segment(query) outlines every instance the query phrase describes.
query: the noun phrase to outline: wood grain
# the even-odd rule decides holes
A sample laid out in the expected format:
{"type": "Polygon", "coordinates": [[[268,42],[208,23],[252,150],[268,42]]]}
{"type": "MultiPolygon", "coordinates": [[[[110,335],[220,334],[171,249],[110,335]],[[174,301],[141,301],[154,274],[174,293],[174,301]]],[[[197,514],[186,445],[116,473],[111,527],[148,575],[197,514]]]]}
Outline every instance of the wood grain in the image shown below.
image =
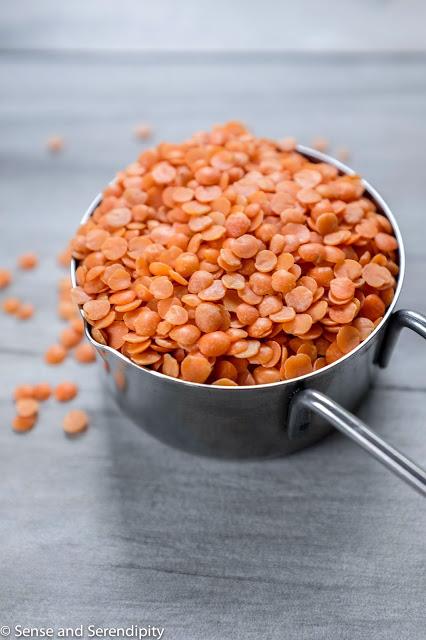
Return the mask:
{"type": "MultiPolygon", "coordinates": [[[[13,266],[18,254],[30,248],[41,254],[41,266],[35,273],[18,275],[10,292],[36,303],[38,313],[31,322],[18,324],[10,317],[0,316],[1,517],[0,540],[2,550],[0,602],[1,624],[154,624],[166,627],[165,637],[179,640],[236,638],[423,640],[425,624],[424,507],[420,498],[345,438],[336,434],[314,447],[284,460],[235,463],[193,457],[164,447],[128,422],[104,395],[93,366],[81,367],[71,359],[55,371],[44,366],[41,355],[61,327],[55,316],[55,285],[60,273],[54,261],[90,201],[115,171],[137,155],[142,145],[132,137],[133,127],[142,120],[153,123],[156,139],[179,140],[198,129],[233,117],[247,121],[259,134],[279,136],[294,134],[307,143],[318,133],[352,150],[354,166],[384,193],[401,223],[408,255],[407,279],[401,303],[425,312],[424,168],[426,164],[425,83],[426,63],[422,56],[350,57],[225,56],[200,59],[146,56],[139,54],[19,53],[10,51],[0,57],[0,79],[5,98],[0,104],[1,265],[13,266]],[[92,427],[84,438],[68,442],[59,427],[65,408],[52,402],[43,408],[39,426],[27,436],[19,437],[8,429],[13,410],[9,395],[16,383],[41,379],[78,379],[82,392],[73,405],[85,407],[92,415],[92,427]],[[67,145],[62,155],[50,157],[44,147],[47,136],[56,133],[64,136],[67,145]]],[[[418,337],[403,334],[390,368],[383,373],[361,409],[362,419],[418,461],[426,460],[424,346],[418,337]]]]}

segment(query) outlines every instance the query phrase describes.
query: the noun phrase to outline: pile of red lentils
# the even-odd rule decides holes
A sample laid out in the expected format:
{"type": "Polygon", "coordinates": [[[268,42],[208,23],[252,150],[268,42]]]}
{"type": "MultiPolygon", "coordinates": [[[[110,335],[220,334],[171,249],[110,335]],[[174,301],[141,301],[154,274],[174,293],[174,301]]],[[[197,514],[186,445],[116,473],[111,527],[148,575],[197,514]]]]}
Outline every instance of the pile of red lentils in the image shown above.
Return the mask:
{"type": "Polygon", "coordinates": [[[230,386],[275,383],[317,371],[353,350],[373,331],[393,299],[397,272],[397,244],[390,222],[365,194],[360,176],[341,175],[333,165],[312,162],[297,151],[292,140],[276,141],[256,137],[239,123],[232,122],[198,134],[182,144],[161,144],[140,154],[138,160],[117,174],[116,180],[104,190],[102,202],[72,240],[72,254],[78,261],[73,299],[80,305],[96,341],[119,351],[136,364],[185,381],[230,386]]]}
{"type": "MultiPolygon", "coordinates": [[[[61,319],[67,321],[68,325],[62,330],[57,343],[50,346],[45,352],[44,359],[47,365],[57,365],[63,362],[72,350],[76,361],[82,364],[90,363],[95,361],[95,351],[91,345],[83,342],[84,325],[77,307],[71,298],[71,281],[68,276],[59,280],[58,291],[58,314],[61,319]]],[[[68,402],[77,396],[78,388],[75,383],[68,381],[62,381],[53,388],[48,382],[39,382],[35,384],[24,383],[15,387],[13,394],[16,414],[12,421],[12,426],[15,431],[22,433],[30,431],[35,425],[39,417],[41,404],[49,399],[53,395],[57,401],[64,403],[68,402]]],[[[73,436],[81,433],[86,430],[89,420],[85,410],[74,409],[65,414],[63,421],[63,428],[66,434],[73,436]]],[[[2,300],[1,307],[6,314],[13,315],[20,320],[27,320],[33,316],[34,306],[15,297],[7,297],[2,300]]],[[[17,265],[20,270],[34,270],[38,265],[38,257],[33,253],[25,253],[18,258],[17,265]]],[[[0,268],[0,291],[9,287],[12,283],[14,278],[12,272],[8,269],[0,268]]],[[[60,265],[69,269],[71,257],[71,253],[67,250],[59,256],[60,265]]]]}

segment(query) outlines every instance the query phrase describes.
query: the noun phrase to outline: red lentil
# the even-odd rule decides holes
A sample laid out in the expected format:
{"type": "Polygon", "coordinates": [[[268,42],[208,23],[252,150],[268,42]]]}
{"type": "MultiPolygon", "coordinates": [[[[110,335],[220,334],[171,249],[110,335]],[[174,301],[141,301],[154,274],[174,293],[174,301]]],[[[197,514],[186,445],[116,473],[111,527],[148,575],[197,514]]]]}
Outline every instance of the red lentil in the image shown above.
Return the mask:
{"type": "Polygon", "coordinates": [[[16,406],[17,414],[22,417],[28,417],[36,415],[38,413],[39,405],[38,401],[33,398],[21,398],[16,401],[16,406]]]}
{"type": "Polygon", "coordinates": [[[33,395],[36,400],[40,401],[44,401],[50,398],[52,391],[52,389],[49,383],[43,382],[35,385],[34,388],[33,395]]]}
{"type": "Polygon", "coordinates": [[[146,140],[149,139],[152,135],[152,128],[149,124],[145,123],[140,123],[142,124],[137,125],[134,132],[136,137],[142,140],[146,140]]]}
{"type": "Polygon", "coordinates": [[[21,255],[18,259],[18,266],[22,269],[26,270],[30,270],[34,268],[38,265],[38,260],[37,256],[33,253],[28,253],[21,255]]]}
{"type": "Polygon", "coordinates": [[[83,364],[94,362],[96,359],[96,353],[94,349],[89,343],[83,343],[78,345],[75,349],[74,353],[75,359],[79,362],[83,364]]]}
{"type": "Polygon", "coordinates": [[[81,342],[82,336],[81,332],[77,330],[71,325],[62,330],[60,334],[60,338],[59,339],[62,346],[66,349],[70,349],[76,346],[81,342]]]}
{"type": "Polygon", "coordinates": [[[64,146],[64,141],[62,137],[58,136],[51,136],[47,141],[47,149],[52,153],[58,153],[63,150],[64,146]]]}
{"type": "MultiPolygon", "coordinates": [[[[311,162],[296,151],[294,140],[275,141],[255,138],[239,123],[229,123],[178,145],[163,144],[144,152],[104,191],[104,199],[71,241],[72,256],[78,261],[77,282],[71,298],[82,307],[94,339],[116,349],[140,366],[150,367],[174,378],[223,386],[274,383],[314,372],[344,356],[366,339],[383,316],[394,295],[397,272],[397,243],[389,222],[366,196],[360,177],[341,175],[334,166],[311,162]]],[[[81,328],[75,335],[69,327],[61,334],[61,342],[67,349],[77,344],[82,334],[81,328]]],[[[61,316],[75,322],[75,311],[65,293],[60,302],[61,316]]],[[[74,352],[81,363],[94,359],[93,347],[83,343],[74,352]]],[[[326,141],[316,140],[315,147],[325,149],[326,141]]]]}
{"type": "Polygon", "coordinates": [[[67,402],[74,398],[77,395],[78,389],[77,385],[71,382],[66,382],[59,383],[56,387],[54,393],[57,400],[61,402],[67,402]]]}
{"type": "Polygon", "coordinates": [[[77,435],[81,433],[87,429],[89,423],[89,419],[87,413],[82,410],[75,409],[68,412],[65,416],[63,420],[63,428],[66,434],[72,436],[77,435]]]}
{"type": "Polygon", "coordinates": [[[3,309],[5,313],[12,314],[16,314],[21,304],[20,300],[17,298],[11,297],[3,300],[2,305],[2,309],[3,309]]]}
{"type": "Polygon", "coordinates": [[[329,145],[329,141],[325,138],[320,136],[318,136],[313,139],[312,143],[312,147],[317,150],[322,152],[326,151],[329,145]]]}
{"type": "Polygon", "coordinates": [[[36,397],[35,394],[35,388],[33,385],[23,384],[16,387],[13,394],[15,401],[26,398],[32,398],[36,397]]]}
{"type": "Polygon", "coordinates": [[[47,364],[54,365],[59,364],[66,358],[67,352],[65,348],[59,344],[54,344],[49,347],[45,353],[45,361],[47,364]]]}
{"type": "Polygon", "coordinates": [[[12,281],[12,275],[10,271],[6,269],[0,268],[0,289],[7,288],[5,287],[9,286],[12,281]]]}
{"type": "Polygon", "coordinates": [[[19,319],[24,320],[26,320],[30,318],[34,315],[34,307],[32,304],[28,303],[24,303],[19,305],[17,310],[16,311],[16,315],[19,319]]]}
{"type": "Polygon", "coordinates": [[[35,415],[25,417],[18,415],[13,418],[12,425],[14,431],[23,433],[28,431],[32,429],[36,422],[37,416],[35,415]]]}
{"type": "Polygon", "coordinates": [[[350,156],[350,150],[345,147],[341,147],[336,149],[336,158],[341,161],[344,162],[348,160],[350,156]]]}

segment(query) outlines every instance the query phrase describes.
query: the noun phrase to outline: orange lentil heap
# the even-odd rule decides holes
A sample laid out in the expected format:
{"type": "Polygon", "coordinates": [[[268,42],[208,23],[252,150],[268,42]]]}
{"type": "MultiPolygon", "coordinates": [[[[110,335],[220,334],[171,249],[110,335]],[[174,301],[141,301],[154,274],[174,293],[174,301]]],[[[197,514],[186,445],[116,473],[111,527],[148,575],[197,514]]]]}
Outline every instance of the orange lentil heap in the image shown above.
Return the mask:
{"type": "Polygon", "coordinates": [[[185,381],[230,386],[272,383],[305,375],[337,360],[367,338],[380,321],[394,294],[397,265],[397,243],[390,223],[365,194],[360,177],[340,175],[335,167],[325,163],[312,163],[290,145],[255,137],[237,122],[200,133],[182,144],[163,144],[145,151],[104,190],[102,202],[72,240],[72,255],[78,260],[77,284],[71,296],[81,307],[95,340],[118,350],[135,363],[185,381]]]}

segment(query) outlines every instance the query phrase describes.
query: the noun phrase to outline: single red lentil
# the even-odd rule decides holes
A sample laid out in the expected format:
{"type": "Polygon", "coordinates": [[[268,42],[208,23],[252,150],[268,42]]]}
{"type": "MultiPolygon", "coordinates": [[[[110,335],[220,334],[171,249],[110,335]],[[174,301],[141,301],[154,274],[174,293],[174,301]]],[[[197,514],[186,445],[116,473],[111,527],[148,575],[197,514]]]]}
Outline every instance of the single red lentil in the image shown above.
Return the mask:
{"type": "Polygon", "coordinates": [[[37,415],[39,407],[38,401],[34,398],[21,398],[16,401],[16,406],[17,414],[22,417],[28,417],[32,416],[37,415]]]}
{"type": "Polygon", "coordinates": [[[75,359],[79,362],[83,364],[94,362],[96,359],[96,354],[94,349],[91,345],[86,343],[83,343],[78,345],[75,349],[74,353],[75,359]]]}
{"type": "Polygon", "coordinates": [[[89,419],[87,413],[82,410],[75,409],[70,411],[64,416],[63,423],[63,428],[66,434],[72,436],[77,435],[81,433],[87,429],[89,423],[89,419]]]}
{"type": "Polygon", "coordinates": [[[0,268],[0,289],[1,289],[5,288],[11,284],[12,280],[12,275],[10,271],[6,269],[0,268]]]}
{"type": "Polygon", "coordinates": [[[26,398],[32,398],[36,397],[35,394],[35,388],[33,385],[25,384],[21,384],[15,388],[13,395],[15,401],[26,398]]]}
{"type": "Polygon", "coordinates": [[[71,324],[67,327],[61,331],[59,339],[62,346],[66,349],[70,349],[76,347],[81,341],[82,337],[82,333],[75,329],[71,324]]]}
{"type": "Polygon", "coordinates": [[[54,394],[57,401],[63,402],[67,402],[74,398],[78,394],[78,389],[77,385],[71,382],[66,381],[59,384],[55,387],[54,394]]]}
{"type": "Polygon", "coordinates": [[[12,315],[17,313],[17,312],[20,307],[21,303],[19,299],[14,297],[11,297],[4,299],[2,303],[2,308],[4,312],[12,315]]]}
{"type": "Polygon", "coordinates": [[[324,137],[318,136],[313,139],[312,143],[312,147],[317,150],[322,152],[326,151],[329,146],[329,141],[324,137]]]}
{"type": "Polygon", "coordinates": [[[37,256],[33,253],[28,253],[21,255],[18,259],[18,266],[22,269],[26,270],[30,270],[34,268],[38,265],[38,260],[37,256]]]}
{"type": "Polygon", "coordinates": [[[51,395],[52,391],[51,385],[46,382],[41,382],[34,385],[33,392],[33,396],[36,400],[41,401],[45,401],[49,399],[51,395]]]}
{"type": "Polygon", "coordinates": [[[51,136],[47,141],[47,149],[52,153],[58,153],[62,151],[64,147],[64,139],[60,136],[58,136],[54,135],[56,136],[51,136]]]}
{"type": "Polygon", "coordinates": [[[46,363],[52,365],[60,364],[66,357],[67,353],[66,349],[60,344],[54,344],[49,347],[45,353],[45,359],[44,357],[46,363]]]}
{"type": "Polygon", "coordinates": [[[138,124],[135,128],[134,132],[136,137],[142,140],[148,140],[152,135],[152,128],[149,124],[145,123],[138,124]]]}
{"type": "Polygon", "coordinates": [[[18,306],[18,307],[16,311],[16,315],[19,319],[24,320],[26,320],[30,318],[34,315],[35,310],[33,305],[29,303],[23,303],[18,306]]]}
{"type": "Polygon", "coordinates": [[[336,158],[341,161],[345,162],[349,159],[350,155],[350,152],[348,148],[344,147],[340,147],[336,149],[336,158]]]}
{"type": "Polygon", "coordinates": [[[32,429],[36,422],[38,416],[34,415],[25,417],[20,415],[18,415],[13,418],[12,425],[14,431],[22,433],[26,432],[32,429]]]}

